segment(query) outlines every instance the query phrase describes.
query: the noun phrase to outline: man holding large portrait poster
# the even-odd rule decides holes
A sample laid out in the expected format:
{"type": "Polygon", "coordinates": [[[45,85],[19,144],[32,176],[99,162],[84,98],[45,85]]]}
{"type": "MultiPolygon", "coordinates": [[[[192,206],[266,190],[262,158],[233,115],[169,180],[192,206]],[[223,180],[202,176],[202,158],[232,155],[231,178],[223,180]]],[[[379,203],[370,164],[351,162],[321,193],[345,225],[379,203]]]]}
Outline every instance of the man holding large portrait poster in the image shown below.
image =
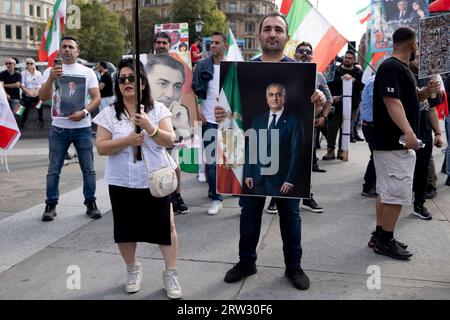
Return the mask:
{"type": "MultiPolygon", "coordinates": [[[[262,214],[266,200],[264,195],[258,196],[241,196],[240,201],[241,210],[240,223],[239,262],[225,274],[224,281],[228,283],[236,282],[257,272],[256,265],[257,254],[256,250],[260,234],[262,214]]],[[[302,250],[301,245],[301,224],[299,202],[299,198],[276,197],[280,218],[280,228],[283,241],[284,260],[286,267],[285,276],[290,279],[296,288],[302,290],[308,289],[310,285],[309,279],[301,267],[302,250]]],[[[259,26],[259,38],[262,50],[262,56],[252,61],[267,62],[285,62],[286,67],[296,67],[295,61],[284,55],[284,48],[289,39],[287,22],[278,12],[264,16],[259,26]]],[[[268,83],[261,89],[265,95],[265,108],[267,113],[267,92],[277,95],[280,99],[279,85],[270,85],[275,83],[280,84],[275,73],[264,72],[264,78],[268,83]]],[[[327,100],[321,91],[314,91],[315,81],[315,67],[311,69],[312,89],[310,93],[314,93],[310,101],[324,106],[327,100]]],[[[223,105],[215,108],[216,121],[221,122],[228,117],[240,117],[233,113],[233,109],[226,109],[223,105]]],[[[311,154],[312,146],[313,105],[307,106],[303,105],[296,108],[310,108],[310,126],[309,133],[310,139],[309,143],[310,147],[309,153],[311,154]]],[[[254,63],[262,69],[269,63],[254,63]]],[[[290,93],[289,83],[284,83],[285,91],[290,93]]],[[[257,104],[250,104],[255,108],[249,108],[249,110],[255,109],[255,113],[261,111],[256,108],[257,104]]],[[[267,131],[270,126],[268,113],[267,115],[267,131]]],[[[281,68],[284,64],[271,63],[281,68]]],[[[302,87],[298,87],[291,92],[300,91],[302,87]]],[[[221,78],[227,76],[222,71],[221,69],[221,78]]],[[[284,121],[281,114],[279,121],[284,121]]],[[[285,143],[285,141],[278,141],[278,144],[285,143]]],[[[281,99],[276,104],[281,105],[281,99]]],[[[290,189],[281,187],[285,191],[290,189]]],[[[298,64],[302,66],[307,64],[298,64]]]]}

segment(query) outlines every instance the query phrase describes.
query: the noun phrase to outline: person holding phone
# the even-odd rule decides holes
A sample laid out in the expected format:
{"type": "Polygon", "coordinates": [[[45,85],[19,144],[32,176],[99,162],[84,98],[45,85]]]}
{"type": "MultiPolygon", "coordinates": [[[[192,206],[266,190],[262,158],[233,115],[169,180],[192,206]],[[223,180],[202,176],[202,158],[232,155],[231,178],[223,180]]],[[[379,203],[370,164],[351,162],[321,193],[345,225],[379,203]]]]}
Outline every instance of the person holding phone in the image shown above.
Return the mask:
{"type": "Polygon", "coordinates": [[[87,207],[86,214],[91,218],[96,219],[101,218],[101,214],[97,207],[95,194],[96,186],[96,176],[94,164],[91,122],[90,114],[100,105],[100,96],[98,80],[93,70],[76,62],[79,55],[79,48],[77,39],[69,35],[61,37],[60,48],[61,60],[57,59],[52,67],[48,68],[43,74],[40,95],[41,100],[53,99],[52,114],[52,123],[49,135],[49,158],[48,173],[46,179],[46,205],[41,221],[52,221],[57,214],[55,209],[59,199],[59,183],[61,170],[64,163],[64,159],[71,143],[75,146],[83,176],[83,187],[84,203],[87,207]],[[88,94],[92,98],[90,102],[77,107],[76,111],[72,113],[67,117],[58,117],[57,109],[61,109],[62,101],[68,97],[62,94],[61,85],[76,78],[78,86],[84,85],[84,101],[88,101],[88,94]]]}

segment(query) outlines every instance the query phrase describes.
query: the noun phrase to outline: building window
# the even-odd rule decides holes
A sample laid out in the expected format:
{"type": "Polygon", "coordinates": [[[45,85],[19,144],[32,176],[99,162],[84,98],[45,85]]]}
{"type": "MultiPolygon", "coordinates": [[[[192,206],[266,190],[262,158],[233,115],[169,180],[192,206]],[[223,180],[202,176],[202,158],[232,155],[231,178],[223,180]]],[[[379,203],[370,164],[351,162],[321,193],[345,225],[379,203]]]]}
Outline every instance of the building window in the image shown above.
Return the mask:
{"type": "Polygon", "coordinates": [[[255,48],[255,39],[253,38],[245,38],[245,49],[247,50],[251,50],[255,48]]]}
{"type": "Polygon", "coordinates": [[[5,0],[3,4],[3,11],[4,13],[9,14],[11,13],[12,7],[11,0],[5,0]]]}
{"type": "Polygon", "coordinates": [[[125,2],[126,1],[122,0],[122,9],[125,9],[125,2]]]}
{"type": "Polygon", "coordinates": [[[18,40],[22,40],[22,27],[20,26],[16,26],[16,39],[18,40]]]}
{"type": "Polygon", "coordinates": [[[37,17],[41,17],[41,8],[42,7],[38,6],[36,8],[36,15],[37,17]]]}
{"type": "Polygon", "coordinates": [[[21,3],[16,2],[14,8],[14,14],[19,16],[20,14],[21,16],[21,3]]]}
{"type": "Polygon", "coordinates": [[[11,25],[5,25],[5,35],[6,39],[12,39],[12,30],[11,25]]]}
{"type": "Polygon", "coordinates": [[[29,14],[30,16],[34,16],[34,6],[30,4],[29,7],[29,14]]]}
{"type": "Polygon", "coordinates": [[[31,40],[35,40],[35,31],[34,27],[30,27],[29,30],[29,39],[31,40]]]}
{"type": "Polygon", "coordinates": [[[46,19],[49,19],[50,17],[50,10],[47,6],[46,11],[46,19]]]}
{"type": "Polygon", "coordinates": [[[267,6],[266,5],[262,5],[262,14],[265,15],[268,13],[267,8],[267,6]]]}
{"type": "Polygon", "coordinates": [[[236,2],[232,1],[234,2],[230,2],[229,5],[229,12],[231,13],[235,13],[237,11],[237,7],[236,2]]]}
{"type": "Polygon", "coordinates": [[[230,21],[229,24],[229,26],[233,33],[236,34],[236,22],[232,21],[230,21]]]}
{"type": "Polygon", "coordinates": [[[245,25],[245,32],[248,33],[254,33],[255,31],[255,23],[253,22],[246,22],[245,25]]]}
{"type": "Polygon", "coordinates": [[[112,10],[115,11],[116,9],[116,4],[112,4],[112,10]]]}
{"type": "Polygon", "coordinates": [[[251,5],[249,5],[246,9],[246,13],[249,14],[254,14],[255,12],[255,8],[251,5]]]}

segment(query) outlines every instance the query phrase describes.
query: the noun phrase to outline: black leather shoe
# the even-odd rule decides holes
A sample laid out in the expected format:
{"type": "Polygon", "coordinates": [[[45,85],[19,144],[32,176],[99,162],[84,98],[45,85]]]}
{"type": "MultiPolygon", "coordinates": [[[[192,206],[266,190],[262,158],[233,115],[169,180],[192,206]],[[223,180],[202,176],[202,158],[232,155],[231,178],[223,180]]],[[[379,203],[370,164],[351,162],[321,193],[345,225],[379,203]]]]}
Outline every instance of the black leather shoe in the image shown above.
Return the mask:
{"type": "Polygon", "coordinates": [[[310,281],[308,277],[304,272],[301,267],[299,267],[292,270],[286,270],[285,272],[285,276],[293,282],[294,287],[300,290],[305,290],[309,289],[310,285],[310,281]]]}
{"type": "Polygon", "coordinates": [[[101,213],[98,209],[95,201],[91,202],[92,203],[87,204],[87,209],[86,214],[93,219],[98,219],[102,217],[101,213]]]}
{"type": "Polygon", "coordinates": [[[42,217],[42,221],[48,222],[49,221],[53,221],[55,216],[57,215],[56,210],[56,205],[52,204],[46,204],[45,210],[42,217]]]}
{"type": "Polygon", "coordinates": [[[257,271],[256,264],[254,263],[248,263],[240,261],[232,268],[227,272],[225,276],[224,281],[228,283],[233,283],[239,281],[248,276],[255,274],[257,271]]]}
{"type": "Polygon", "coordinates": [[[278,213],[277,206],[276,202],[274,198],[271,198],[271,200],[268,207],[267,208],[267,213],[272,214],[276,214],[278,213]]]}
{"type": "Polygon", "coordinates": [[[391,240],[387,242],[383,242],[381,239],[377,239],[374,244],[374,245],[373,249],[375,253],[388,256],[395,259],[403,260],[407,260],[414,255],[407,250],[401,247],[398,242],[394,239],[391,239],[391,240]]]}
{"type": "Polygon", "coordinates": [[[326,172],[326,170],[321,168],[320,168],[318,164],[314,165],[313,164],[312,171],[314,172],[318,172],[322,173],[326,172]]]}

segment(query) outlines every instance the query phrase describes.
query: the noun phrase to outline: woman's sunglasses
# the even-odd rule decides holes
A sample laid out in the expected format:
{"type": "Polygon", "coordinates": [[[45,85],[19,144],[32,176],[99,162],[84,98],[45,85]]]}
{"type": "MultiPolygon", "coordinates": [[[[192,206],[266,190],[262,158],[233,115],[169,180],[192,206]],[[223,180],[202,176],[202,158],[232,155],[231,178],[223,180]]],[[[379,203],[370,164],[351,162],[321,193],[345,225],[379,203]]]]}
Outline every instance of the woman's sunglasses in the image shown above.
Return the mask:
{"type": "Polygon", "coordinates": [[[135,77],[134,75],[131,75],[127,76],[122,76],[118,78],[118,80],[119,84],[123,84],[127,82],[126,81],[127,79],[129,83],[134,83],[135,81],[135,77]]]}

